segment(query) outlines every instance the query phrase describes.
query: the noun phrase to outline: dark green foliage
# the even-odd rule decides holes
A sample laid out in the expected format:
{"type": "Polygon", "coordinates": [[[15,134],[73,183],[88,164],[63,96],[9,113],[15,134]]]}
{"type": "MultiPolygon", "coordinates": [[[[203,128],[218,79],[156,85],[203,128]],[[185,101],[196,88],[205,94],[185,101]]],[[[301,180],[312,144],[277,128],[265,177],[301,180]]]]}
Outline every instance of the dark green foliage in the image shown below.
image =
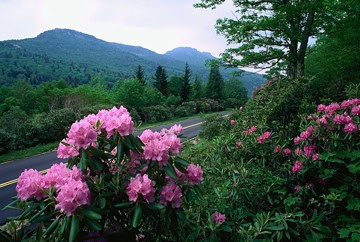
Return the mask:
{"type": "Polygon", "coordinates": [[[192,86],[192,90],[191,94],[192,100],[198,100],[204,97],[204,90],[203,90],[204,88],[198,77],[196,76],[194,83],[192,86]]]}
{"type": "MultiPolygon", "coordinates": [[[[237,1],[233,0],[233,4],[237,7],[235,19],[227,18],[217,20],[216,27],[217,32],[223,35],[226,39],[228,44],[232,44],[233,47],[226,49],[222,56],[224,61],[232,66],[243,66],[258,68],[269,68],[274,67],[285,70],[288,77],[292,79],[304,77],[304,62],[310,36],[318,35],[328,19],[331,16],[326,5],[330,2],[321,0],[313,1],[283,1],[279,0],[257,1],[237,1]]],[[[214,8],[225,1],[209,0],[201,0],[195,7],[208,8],[214,8]]]]}
{"type": "Polygon", "coordinates": [[[180,94],[182,86],[182,78],[179,76],[175,75],[171,77],[169,83],[169,90],[170,94],[174,95],[175,96],[180,96],[180,94]]]}
{"type": "MultiPolygon", "coordinates": [[[[158,65],[162,65],[167,71],[169,76],[178,75],[183,75],[182,67],[187,61],[193,73],[201,77],[201,81],[205,83],[208,70],[203,64],[199,65],[195,59],[208,59],[209,54],[213,60],[213,57],[208,53],[204,53],[194,50],[188,58],[184,60],[177,60],[167,55],[160,55],[144,48],[106,42],[89,35],[75,31],[66,29],[55,29],[41,34],[37,37],[28,39],[4,41],[0,42],[0,84],[10,84],[19,79],[28,81],[30,84],[35,85],[54,80],[63,80],[72,85],[76,85],[88,83],[92,81],[94,77],[101,78],[106,85],[112,86],[118,79],[125,79],[134,78],[134,72],[140,65],[142,70],[146,73],[154,72],[158,65]]],[[[262,76],[257,74],[249,75],[250,73],[246,71],[247,75],[244,74],[244,80],[249,91],[255,86],[260,86],[263,81],[262,76]]],[[[225,78],[228,78],[233,70],[220,69],[225,78]]]]}
{"type": "Polygon", "coordinates": [[[208,82],[206,88],[206,97],[217,100],[222,99],[224,96],[224,83],[223,78],[220,73],[219,70],[219,65],[216,63],[214,62],[210,64],[210,73],[208,82]]]}
{"type": "Polygon", "coordinates": [[[191,73],[190,68],[188,64],[189,63],[186,63],[185,68],[184,74],[182,78],[182,84],[181,88],[180,95],[182,102],[186,102],[189,101],[191,93],[190,79],[191,73]]]}
{"type": "Polygon", "coordinates": [[[141,109],[141,113],[143,116],[143,120],[146,122],[159,122],[167,120],[174,117],[173,115],[174,115],[171,108],[163,105],[156,105],[158,106],[153,106],[141,109]]]}
{"type": "Polygon", "coordinates": [[[225,84],[224,91],[227,102],[226,107],[238,107],[243,106],[246,102],[248,98],[247,96],[247,92],[242,82],[238,79],[234,77],[223,84],[225,84]]]}
{"type": "Polygon", "coordinates": [[[135,74],[135,78],[143,85],[146,85],[146,82],[143,69],[142,69],[141,65],[138,65],[138,67],[135,74]]]}
{"type": "Polygon", "coordinates": [[[155,88],[156,88],[165,96],[169,95],[168,94],[168,84],[166,71],[163,67],[159,65],[156,70],[155,74],[153,78],[155,80],[153,84],[155,88]]]}

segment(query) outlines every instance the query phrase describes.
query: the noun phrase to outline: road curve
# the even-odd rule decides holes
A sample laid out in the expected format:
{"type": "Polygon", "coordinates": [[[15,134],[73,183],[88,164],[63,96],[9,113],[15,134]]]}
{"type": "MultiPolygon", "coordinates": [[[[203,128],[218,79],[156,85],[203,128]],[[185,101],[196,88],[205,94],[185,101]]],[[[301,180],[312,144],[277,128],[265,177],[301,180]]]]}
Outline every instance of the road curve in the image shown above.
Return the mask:
{"type": "MultiPolygon", "coordinates": [[[[25,169],[36,169],[40,171],[44,171],[49,168],[52,164],[62,162],[68,161],[64,159],[60,159],[56,157],[56,152],[48,152],[40,155],[12,161],[0,164],[0,209],[2,208],[11,202],[11,197],[15,196],[16,192],[15,190],[17,179],[20,175],[25,169]]],[[[175,124],[181,124],[183,128],[183,135],[181,139],[183,141],[194,137],[198,135],[201,129],[201,125],[203,121],[201,118],[193,118],[165,125],[150,127],[149,129],[155,131],[159,131],[164,128],[169,128],[175,124]]],[[[0,225],[6,222],[7,217],[16,216],[19,212],[13,209],[7,209],[5,210],[0,210],[0,225]]],[[[221,114],[224,115],[228,114],[228,111],[221,114]]],[[[144,130],[139,130],[138,133],[140,133],[144,130]]]]}

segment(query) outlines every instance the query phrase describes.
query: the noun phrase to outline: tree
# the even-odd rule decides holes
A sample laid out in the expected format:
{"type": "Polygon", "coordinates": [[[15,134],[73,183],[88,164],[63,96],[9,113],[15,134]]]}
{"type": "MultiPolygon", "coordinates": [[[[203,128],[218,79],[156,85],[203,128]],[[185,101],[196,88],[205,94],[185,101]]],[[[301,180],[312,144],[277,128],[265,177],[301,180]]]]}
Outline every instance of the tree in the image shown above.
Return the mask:
{"type": "Polygon", "coordinates": [[[190,97],[191,88],[190,83],[190,79],[191,73],[190,68],[188,64],[186,62],[184,75],[182,79],[182,85],[181,89],[180,96],[182,100],[182,102],[186,102],[189,101],[190,97]]]}
{"type": "Polygon", "coordinates": [[[203,97],[203,87],[201,82],[198,77],[197,75],[194,82],[194,83],[192,87],[192,98],[193,100],[197,100],[203,97]]]}
{"type": "MultiPolygon", "coordinates": [[[[304,62],[309,40],[310,37],[318,35],[324,26],[327,13],[324,0],[233,0],[233,5],[239,9],[236,12],[236,19],[232,19],[226,18],[217,20],[216,27],[217,32],[223,35],[226,39],[228,44],[236,44],[239,46],[226,49],[221,58],[227,63],[233,66],[260,68],[270,68],[275,67],[286,71],[287,76],[291,78],[304,77],[304,62]]],[[[194,7],[207,8],[216,8],[217,5],[222,4],[226,0],[201,0],[201,3],[195,4],[194,7]]]]}
{"type": "Polygon", "coordinates": [[[175,96],[179,96],[181,91],[182,85],[182,77],[178,76],[179,75],[175,75],[170,78],[170,79],[168,87],[170,94],[171,94],[175,96]]]}
{"type": "Polygon", "coordinates": [[[141,66],[142,65],[138,65],[138,67],[135,74],[135,79],[137,79],[141,84],[145,86],[146,84],[145,78],[144,76],[144,72],[141,66]]]}
{"type": "Polygon", "coordinates": [[[224,92],[223,94],[224,84],[223,78],[221,75],[219,69],[219,64],[215,62],[212,62],[210,65],[210,73],[208,82],[206,88],[206,96],[209,98],[215,99],[219,99],[223,98],[224,92]]]}
{"type": "Polygon", "coordinates": [[[225,82],[224,92],[224,96],[227,98],[231,98],[239,100],[240,103],[243,104],[247,101],[247,91],[243,84],[240,80],[235,77],[232,77],[231,79],[225,82]]]}
{"type": "Polygon", "coordinates": [[[154,85],[154,87],[158,89],[164,96],[167,96],[168,94],[168,86],[167,75],[165,69],[160,65],[159,65],[156,70],[155,75],[153,78],[155,80],[154,85]]]}
{"type": "Polygon", "coordinates": [[[117,82],[112,90],[113,94],[114,102],[118,102],[122,105],[126,106],[128,108],[137,108],[145,106],[145,102],[146,102],[144,94],[145,92],[146,87],[143,86],[138,80],[134,79],[134,80],[119,81],[117,82]]]}

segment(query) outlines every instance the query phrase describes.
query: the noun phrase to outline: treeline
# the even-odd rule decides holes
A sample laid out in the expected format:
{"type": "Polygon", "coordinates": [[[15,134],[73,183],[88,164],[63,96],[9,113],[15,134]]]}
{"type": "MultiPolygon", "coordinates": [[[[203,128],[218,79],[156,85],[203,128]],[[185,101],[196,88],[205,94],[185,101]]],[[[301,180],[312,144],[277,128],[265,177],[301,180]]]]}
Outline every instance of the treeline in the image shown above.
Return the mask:
{"type": "Polygon", "coordinates": [[[218,65],[212,63],[209,79],[206,85],[202,84],[197,77],[192,78],[190,67],[186,64],[183,75],[168,77],[166,71],[162,66],[158,66],[151,82],[145,79],[145,74],[140,65],[134,72],[134,78],[127,80],[119,80],[112,86],[108,86],[104,80],[99,77],[93,77],[90,83],[76,86],[72,86],[64,80],[57,80],[40,84],[36,86],[32,85],[27,81],[19,80],[8,86],[0,86],[0,154],[15,150],[56,141],[63,138],[68,127],[75,121],[90,113],[94,113],[101,109],[122,105],[128,108],[135,122],[155,122],[164,121],[176,117],[182,117],[198,113],[204,113],[223,110],[228,107],[237,107],[243,105],[247,99],[247,93],[240,80],[235,77],[225,82],[220,74],[218,65]]]}

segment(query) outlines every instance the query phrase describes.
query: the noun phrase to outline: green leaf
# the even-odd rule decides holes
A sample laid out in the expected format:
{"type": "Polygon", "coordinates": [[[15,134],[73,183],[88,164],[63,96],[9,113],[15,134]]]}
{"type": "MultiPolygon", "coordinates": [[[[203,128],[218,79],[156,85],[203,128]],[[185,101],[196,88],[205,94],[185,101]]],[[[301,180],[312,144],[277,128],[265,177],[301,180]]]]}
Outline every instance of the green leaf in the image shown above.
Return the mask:
{"type": "Polygon", "coordinates": [[[79,212],[82,214],[86,217],[90,219],[97,220],[99,220],[103,217],[98,213],[94,211],[95,210],[84,208],[86,209],[83,209],[79,212]]]}
{"type": "Polygon", "coordinates": [[[159,203],[152,203],[150,204],[146,207],[152,210],[160,210],[165,208],[165,206],[159,203]]]}
{"type": "Polygon", "coordinates": [[[123,144],[119,143],[117,147],[117,164],[120,165],[122,160],[123,160],[124,154],[124,149],[123,144]]]}
{"type": "Polygon", "coordinates": [[[85,172],[87,169],[87,155],[85,150],[82,150],[82,155],[80,161],[80,168],[82,172],[85,172]]]}
{"type": "Polygon", "coordinates": [[[265,228],[268,228],[266,229],[278,231],[280,230],[284,230],[284,226],[270,226],[265,228]]]}
{"type": "Polygon", "coordinates": [[[175,159],[175,163],[178,163],[185,167],[187,167],[190,163],[184,159],[181,158],[177,156],[175,159]]]}
{"type": "Polygon", "coordinates": [[[119,203],[114,205],[114,207],[118,208],[122,208],[131,206],[133,203],[129,202],[125,202],[123,203],[119,203]]]}
{"type": "Polygon", "coordinates": [[[101,199],[100,197],[99,204],[100,208],[103,209],[105,208],[106,204],[106,199],[102,197],[101,199]]]}
{"type": "Polygon", "coordinates": [[[177,179],[176,173],[174,168],[171,164],[167,164],[169,165],[163,167],[163,169],[168,176],[174,179],[177,179]]]}
{"type": "Polygon", "coordinates": [[[231,227],[230,227],[226,225],[222,225],[222,229],[226,232],[232,232],[232,231],[231,227]]]}
{"type": "Polygon", "coordinates": [[[33,223],[37,223],[42,222],[49,220],[56,214],[53,213],[49,213],[51,214],[45,214],[41,216],[36,218],[36,219],[33,220],[33,223]]]}
{"type": "Polygon", "coordinates": [[[132,226],[135,228],[139,226],[141,221],[142,213],[142,208],[140,204],[137,204],[134,211],[132,222],[132,226]]]}
{"type": "Polygon", "coordinates": [[[174,165],[180,172],[185,173],[187,172],[186,169],[182,164],[175,162],[174,165]]]}
{"type": "Polygon", "coordinates": [[[50,225],[46,230],[44,234],[44,236],[47,236],[53,232],[58,225],[59,221],[60,221],[60,217],[57,217],[50,225]]]}
{"type": "Polygon", "coordinates": [[[93,220],[86,220],[86,224],[88,225],[90,229],[97,231],[103,230],[102,229],[101,225],[97,222],[98,221],[93,220]]]}
{"type": "Polygon", "coordinates": [[[71,225],[69,237],[69,240],[70,242],[75,241],[76,238],[80,230],[79,219],[77,216],[73,215],[72,214],[71,225]]]}

